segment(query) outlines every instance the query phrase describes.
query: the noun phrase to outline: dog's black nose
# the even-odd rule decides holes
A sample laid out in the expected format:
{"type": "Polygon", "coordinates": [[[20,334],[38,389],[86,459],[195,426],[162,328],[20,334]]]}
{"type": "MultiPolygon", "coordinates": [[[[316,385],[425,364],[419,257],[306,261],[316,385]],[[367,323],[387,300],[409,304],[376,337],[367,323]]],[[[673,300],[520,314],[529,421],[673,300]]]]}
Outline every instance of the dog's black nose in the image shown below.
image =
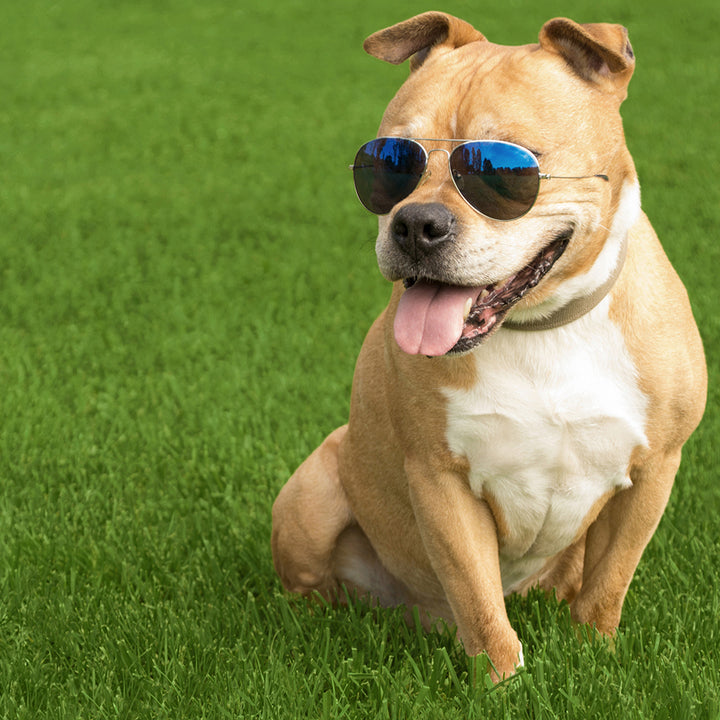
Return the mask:
{"type": "Polygon", "coordinates": [[[407,254],[415,258],[425,256],[436,250],[439,246],[455,238],[456,218],[445,205],[438,203],[411,203],[399,209],[395,215],[390,230],[393,241],[407,254]]]}

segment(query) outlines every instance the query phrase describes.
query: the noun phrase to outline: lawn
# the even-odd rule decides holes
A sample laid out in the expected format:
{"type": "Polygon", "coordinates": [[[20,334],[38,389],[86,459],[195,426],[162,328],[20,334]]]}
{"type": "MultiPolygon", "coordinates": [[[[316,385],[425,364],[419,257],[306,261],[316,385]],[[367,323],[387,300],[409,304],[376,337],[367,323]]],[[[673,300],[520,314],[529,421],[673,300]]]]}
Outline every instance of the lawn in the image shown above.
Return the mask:
{"type": "MultiPolygon", "coordinates": [[[[407,72],[364,55],[361,40],[375,30],[431,7],[407,1],[260,0],[0,0],[0,550],[0,717],[7,718],[617,718],[720,718],[720,633],[718,431],[718,293],[720,194],[717,130],[720,11],[716,0],[620,2],[510,0],[499,5],[454,0],[435,6],[466,18],[499,43],[531,42],[547,18],[564,14],[582,21],[612,20],[628,26],[639,63],[624,110],[627,138],[641,176],[644,206],[689,290],[708,353],[711,386],[707,416],[688,446],[667,512],[630,588],[616,643],[578,639],[566,607],[538,595],[508,599],[508,611],[526,649],[526,670],[493,689],[448,632],[426,635],[404,624],[401,611],[375,611],[357,603],[338,611],[285,596],[272,568],[269,544],[271,502],[284,481],[325,434],[346,420],[353,365],[366,330],[389,296],[372,252],[376,221],[356,201],[347,167],[359,145],[374,135],[382,109],[407,72]]],[[[668,298],[667,321],[673,323],[673,298],[668,298]]]]}

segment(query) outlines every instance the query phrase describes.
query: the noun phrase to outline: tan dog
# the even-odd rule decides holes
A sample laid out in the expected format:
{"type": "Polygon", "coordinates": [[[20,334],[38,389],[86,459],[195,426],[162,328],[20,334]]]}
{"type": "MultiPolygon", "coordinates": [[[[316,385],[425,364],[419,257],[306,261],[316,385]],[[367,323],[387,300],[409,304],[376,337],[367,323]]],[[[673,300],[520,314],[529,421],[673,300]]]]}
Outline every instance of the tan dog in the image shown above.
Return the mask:
{"type": "Polygon", "coordinates": [[[274,503],[272,548],[276,569],[288,590],[335,599],[342,584],[387,605],[419,606],[424,618],[442,618],[455,624],[468,655],[487,652],[499,676],[510,675],[522,661],[522,647],[507,618],[503,595],[538,585],[569,601],[573,618],[612,635],[637,564],[663,513],[680,462],[681,448],[702,417],[707,389],[703,348],[685,292],[641,209],[637,175],[625,143],[619,111],[635,64],[625,29],[614,25],[579,25],[567,19],[553,19],[542,28],[539,45],[505,47],[490,43],[468,23],[433,11],[373,34],[364,45],[371,55],[397,64],[411,57],[411,74],[385,112],[378,135],[393,138],[422,138],[428,168],[415,188],[380,218],[377,252],[381,272],[395,284],[390,302],[369,332],[356,365],[349,424],[334,431],[292,476],[274,503]],[[518,219],[504,221],[480,213],[462,196],[447,167],[451,149],[465,139],[507,141],[531,150],[543,174],[535,204],[518,219]]]}

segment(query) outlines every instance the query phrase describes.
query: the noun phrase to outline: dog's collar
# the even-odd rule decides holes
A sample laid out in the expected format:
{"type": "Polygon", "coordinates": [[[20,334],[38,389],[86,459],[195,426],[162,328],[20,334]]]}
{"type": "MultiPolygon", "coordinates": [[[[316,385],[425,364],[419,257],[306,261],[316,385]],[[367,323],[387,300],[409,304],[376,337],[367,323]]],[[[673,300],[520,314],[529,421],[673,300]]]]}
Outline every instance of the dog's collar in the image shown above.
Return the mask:
{"type": "Polygon", "coordinates": [[[588,295],[575,299],[548,316],[525,322],[515,322],[511,320],[507,320],[502,327],[512,330],[523,331],[542,331],[557,328],[575,321],[595,308],[608,294],[617,280],[622,270],[627,254],[628,238],[625,234],[619,253],[615,267],[606,282],[588,295]]]}

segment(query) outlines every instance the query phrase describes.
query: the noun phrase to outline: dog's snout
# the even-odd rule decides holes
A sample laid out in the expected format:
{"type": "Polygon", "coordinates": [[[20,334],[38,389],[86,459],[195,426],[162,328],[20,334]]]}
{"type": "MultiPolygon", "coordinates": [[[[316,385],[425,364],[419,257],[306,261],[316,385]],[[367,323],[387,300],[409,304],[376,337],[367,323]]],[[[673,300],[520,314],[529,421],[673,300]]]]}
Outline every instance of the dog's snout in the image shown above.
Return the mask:
{"type": "Polygon", "coordinates": [[[414,257],[425,256],[434,251],[441,245],[455,238],[456,218],[445,205],[438,203],[411,203],[399,209],[395,215],[391,227],[392,239],[405,253],[414,257]]]}

